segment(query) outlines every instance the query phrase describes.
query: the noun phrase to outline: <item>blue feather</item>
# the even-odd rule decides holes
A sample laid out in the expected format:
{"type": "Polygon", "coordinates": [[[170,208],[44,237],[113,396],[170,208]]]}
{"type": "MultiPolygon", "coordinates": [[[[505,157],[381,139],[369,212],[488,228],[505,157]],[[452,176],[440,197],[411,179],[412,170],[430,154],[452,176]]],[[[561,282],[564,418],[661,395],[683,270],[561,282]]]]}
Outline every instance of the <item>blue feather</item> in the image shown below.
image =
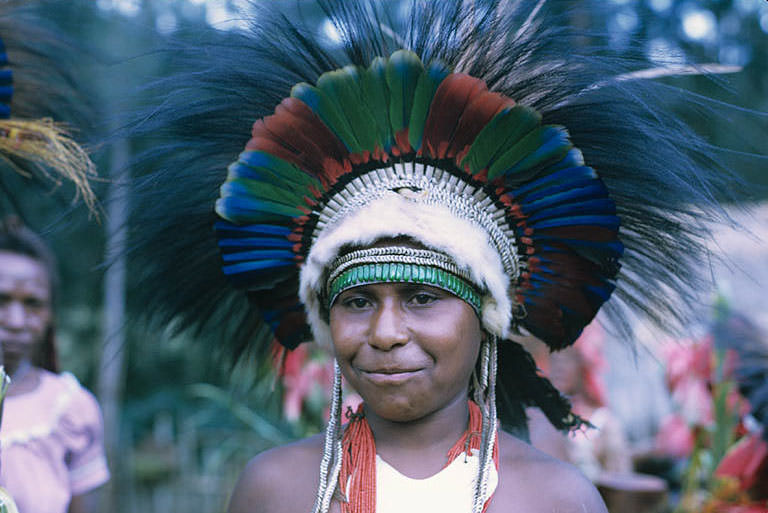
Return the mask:
{"type": "Polygon", "coordinates": [[[536,179],[513,190],[514,197],[522,197],[528,193],[539,189],[546,186],[569,187],[572,182],[593,181],[597,179],[597,175],[593,168],[583,166],[563,169],[553,173],[536,179]]]}
{"type": "Polygon", "coordinates": [[[538,220],[566,217],[573,215],[600,214],[615,214],[615,205],[609,198],[599,198],[585,201],[575,202],[570,202],[557,206],[545,205],[543,209],[539,208],[535,209],[536,213],[528,217],[528,224],[535,225],[538,220]]]}
{"type": "Polygon", "coordinates": [[[233,262],[253,260],[253,261],[268,260],[279,260],[295,262],[293,251],[267,250],[253,250],[251,251],[247,251],[232,253],[225,253],[221,256],[224,262],[233,262]]]}
{"type": "Polygon", "coordinates": [[[237,248],[248,247],[256,249],[257,248],[292,248],[293,244],[292,242],[286,239],[274,238],[243,238],[241,239],[220,239],[219,244],[220,248],[237,248]]]}
{"type": "Polygon", "coordinates": [[[224,274],[229,276],[254,271],[268,271],[272,272],[275,269],[285,267],[295,266],[295,262],[288,262],[284,260],[262,260],[221,266],[224,274]]]}
{"type": "Polygon", "coordinates": [[[588,252],[600,252],[610,257],[618,258],[624,253],[624,245],[620,242],[616,241],[604,242],[592,242],[566,238],[543,236],[540,235],[535,238],[537,244],[541,244],[555,242],[566,244],[579,254],[583,253],[579,249],[584,249],[588,252]]]}
{"type": "Polygon", "coordinates": [[[558,187],[533,195],[519,202],[523,206],[525,211],[535,211],[555,205],[570,202],[584,198],[607,199],[608,197],[606,187],[600,182],[594,181],[590,181],[584,186],[578,188],[575,184],[569,187],[558,187]]]}
{"type": "Polygon", "coordinates": [[[619,218],[615,216],[607,216],[585,215],[583,216],[574,216],[539,222],[534,225],[534,229],[542,229],[551,227],[574,226],[589,226],[587,225],[600,226],[614,229],[618,229],[619,225],[619,218]]]}
{"type": "Polygon", "coordinates": [[[605,281],[605,286],[601,288],[589,285],[585,285],[584,289],[593,295],[598,297],[601,303],[607,301],[615,288],[615,286],[609,282],[605,281]]]}
{"type": "Polygon", "coordinates": [[[268,200],[238,196],[221,197],[216,203],[216,212],[226,219],[229,219],[231,215],[245,215],[260,212],[272,215],[295,217],[303,215],[302,211],[296,208],[280,203],[268,200]]]}
{"type": "Polygon", "coordinates": [[[549,171],[555,171],[563,169],[586,166],[583,154],[579,148],[573,147],[568,151],[563,159],[549,167],[549,171]]]}
{"type": "Polygon", "coordinates": [[[235,225],[226,221],[217,221],[214,225],[215,230],[224,232],[229,231],[244,233],[248,233],[270,235],[287,235],[291,233],[291,229],[281,226],[266,224],[235,225]]]}

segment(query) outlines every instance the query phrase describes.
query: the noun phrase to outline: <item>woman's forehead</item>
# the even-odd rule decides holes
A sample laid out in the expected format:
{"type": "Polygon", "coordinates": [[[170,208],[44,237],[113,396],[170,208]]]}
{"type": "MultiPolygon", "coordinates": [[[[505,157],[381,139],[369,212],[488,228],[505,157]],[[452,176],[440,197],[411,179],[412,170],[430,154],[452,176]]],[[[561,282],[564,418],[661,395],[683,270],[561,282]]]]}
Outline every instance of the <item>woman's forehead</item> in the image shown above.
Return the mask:
{"type": "Polygon", "coordinates": [[[0,251],[0,286],[4,289],[8,289],[12,287],[20,287],[34,289],[42,289],[49,293],[50,286],[48,273],[43,263],[25,255],[4,251],[0,251]]]}

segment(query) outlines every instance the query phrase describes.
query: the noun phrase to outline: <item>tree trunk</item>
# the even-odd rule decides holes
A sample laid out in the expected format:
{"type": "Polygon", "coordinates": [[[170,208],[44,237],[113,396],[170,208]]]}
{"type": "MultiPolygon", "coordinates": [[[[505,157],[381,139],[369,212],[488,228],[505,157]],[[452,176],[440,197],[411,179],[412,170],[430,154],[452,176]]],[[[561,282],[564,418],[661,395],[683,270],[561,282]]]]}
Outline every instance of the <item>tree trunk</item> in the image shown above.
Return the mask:
{"type": "Polygon", "coordinates": [[[125,322],[125,284],[126,266],[125,262],[126,230],[128,211],[128,193],[122,184],[128,177],[123,175],[130,157],[129,141],[121,140],[112,145],[110,164],[110,181],[107,202],[107,216],[106,223],[107,237],[105,258],[109,265],[104,278],[104,310],[102,334],[103,339],[98,384],[98,394],[103,413],[105,433],[105,445],[107,456],[112,472],[112,478],[106,487],[104,511],[120,511],[117,494],[121,477],[117,463],[121,460],[116,451],[120,444],[120,408],[123,390],[125,359],[125,335],[123,330],[125,322]]]}

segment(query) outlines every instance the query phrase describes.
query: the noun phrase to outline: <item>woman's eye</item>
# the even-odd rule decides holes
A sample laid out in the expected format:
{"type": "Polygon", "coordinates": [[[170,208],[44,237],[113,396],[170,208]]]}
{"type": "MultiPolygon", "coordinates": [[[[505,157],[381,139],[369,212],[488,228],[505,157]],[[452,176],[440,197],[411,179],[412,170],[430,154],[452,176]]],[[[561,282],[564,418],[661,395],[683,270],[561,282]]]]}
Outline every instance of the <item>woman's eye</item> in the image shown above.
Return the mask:
{"type": "Polygon", "coordinates": [[[437,299],[434,295],[426,293],[417,293],[412,297],[411,301],[417,305],[425,305],[429,304],[433,302],[437,299]]]}
{"type": "Polygon", "coordinates": [[[32,298],[24,301],[25,308],[26,307],[30,309],[41,309],[45,306],[45,302],[41,300],[32,298]]]}
{"type": "Polygon", "coordinates": [[[344,305],[350,308],[355,309],[362,309],[368,306],[370,303],[366,298],[358,297],[354,297],[348,299],[344,301],[344,305]]]}

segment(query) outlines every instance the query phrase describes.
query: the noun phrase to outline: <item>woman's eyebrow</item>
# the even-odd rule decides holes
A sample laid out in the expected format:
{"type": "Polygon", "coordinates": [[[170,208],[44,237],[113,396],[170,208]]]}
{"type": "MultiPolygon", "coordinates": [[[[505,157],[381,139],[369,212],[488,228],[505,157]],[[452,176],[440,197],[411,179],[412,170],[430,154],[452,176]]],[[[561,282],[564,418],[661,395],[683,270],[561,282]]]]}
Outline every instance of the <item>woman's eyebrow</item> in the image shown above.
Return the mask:
{"type": "Polygon", "coordinates": [[[437,294],[446,293],[441,289],[430,285],[419,283],[404,283],[406,282],[397,284],[398,291],[414,293],[413,292],[421,291],[428,292],[432,294],[437,294]]]}

